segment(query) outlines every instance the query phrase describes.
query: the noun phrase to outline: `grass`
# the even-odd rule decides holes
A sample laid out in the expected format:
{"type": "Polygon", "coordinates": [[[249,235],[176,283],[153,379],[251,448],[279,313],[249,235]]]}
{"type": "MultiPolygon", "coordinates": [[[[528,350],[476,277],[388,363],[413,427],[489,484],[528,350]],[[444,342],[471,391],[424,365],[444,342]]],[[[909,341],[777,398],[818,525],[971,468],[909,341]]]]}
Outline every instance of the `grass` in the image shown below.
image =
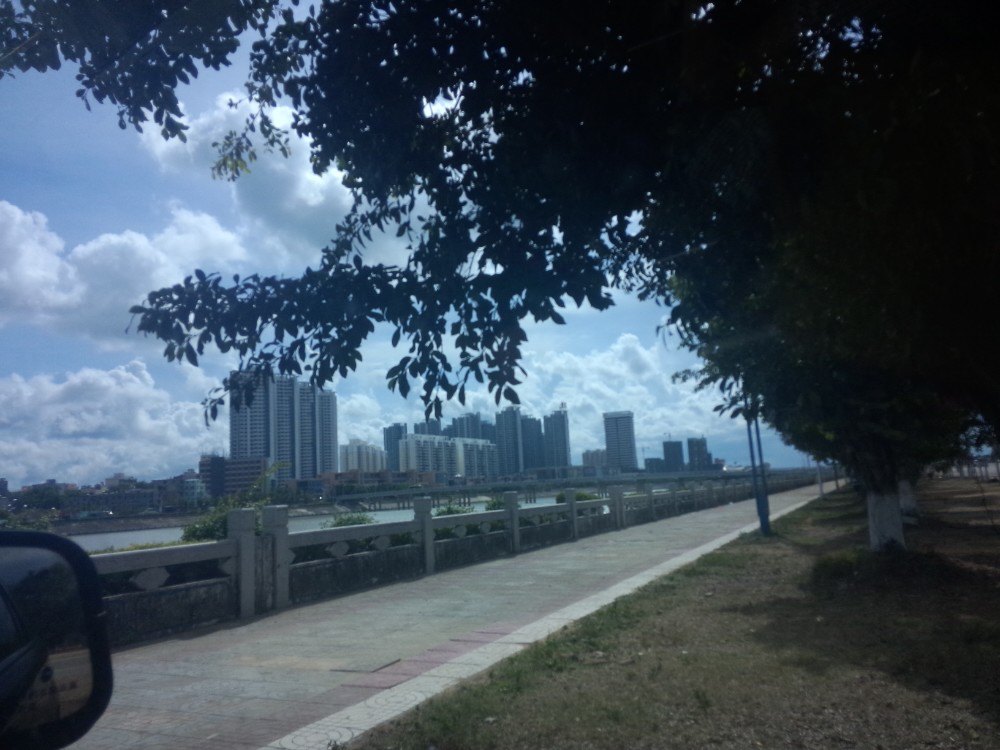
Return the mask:
{"type": "MultiPolygon", "coordinates": [[[[914,535],[913,552],[884,557],[865,551],[864,506],[853,494],[832,495],[776,523],[773,538],[748,535],[580,621],[397,720],[362,737],[352,748],[414,750],[583,748],[912,747],[1000,748],[1000,576],[982,569],[983,547],[976,543],[977,568],[964,564],[956,546],[925,551],[934,527],[933,518],[914,535]]],[[[1000,536],[992,553],[1000,562],[1000,536]]]]}

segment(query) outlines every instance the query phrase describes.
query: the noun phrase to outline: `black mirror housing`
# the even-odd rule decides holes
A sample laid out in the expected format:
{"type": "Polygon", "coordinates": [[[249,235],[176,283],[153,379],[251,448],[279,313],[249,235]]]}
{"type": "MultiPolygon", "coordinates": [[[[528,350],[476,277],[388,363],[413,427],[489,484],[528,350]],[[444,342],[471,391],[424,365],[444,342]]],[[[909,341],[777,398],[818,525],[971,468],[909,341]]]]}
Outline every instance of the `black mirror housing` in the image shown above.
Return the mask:
{"type": "Polygon", "coordinates": [[[44,532],[0,531],[0,746],[8,750],[54,750],[67,746],[84,735],[103,713],[112,695],[113,679],[105,616],[97,572],[89,556],[72,541],[44,532]]]}

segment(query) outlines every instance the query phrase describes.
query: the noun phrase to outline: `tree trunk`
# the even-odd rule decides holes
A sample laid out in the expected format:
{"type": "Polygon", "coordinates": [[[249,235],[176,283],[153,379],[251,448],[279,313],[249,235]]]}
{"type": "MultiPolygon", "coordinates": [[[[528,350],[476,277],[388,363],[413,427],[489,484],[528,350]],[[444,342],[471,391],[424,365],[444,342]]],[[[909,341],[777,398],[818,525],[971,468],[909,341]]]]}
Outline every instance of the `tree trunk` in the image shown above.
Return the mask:
{"type": "Polygon", "coordinates": [[[870,536],[870,546],[872,550],[881,551],[892,549],[905,549],[902,518],[899,497],[896,493],[880,493],[869,490],[867,494],[867,501],[868,521],[870,536]]]}

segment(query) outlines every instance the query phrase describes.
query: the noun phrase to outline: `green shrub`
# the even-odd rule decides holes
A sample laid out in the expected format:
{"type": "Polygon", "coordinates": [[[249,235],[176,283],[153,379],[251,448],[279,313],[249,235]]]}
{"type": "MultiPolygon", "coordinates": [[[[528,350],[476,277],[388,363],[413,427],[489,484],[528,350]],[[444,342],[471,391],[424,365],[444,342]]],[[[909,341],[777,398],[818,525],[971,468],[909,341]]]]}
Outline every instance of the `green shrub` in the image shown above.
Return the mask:
{"type": "MultiPolygon", "coordinates": [[[[577,491],[575,494],[575,501],[578,502],[599,499],[598,495],[581,491],[577,491]]],[[[555,497],[555,503],[566,503],[565,492],[560,492],[555,497]]]]}
{"type": "Polygon", "coordinates": [[[40,513],[30,510],[26,512],[14,513],[6,511],[0,511],[0,528],[8,530],[43,531],[50,531],[52,524],[57,518],[57,514],[53,510],[40,513]]]}
{"type": "Polygon", "coordinates": [[[268,486],[273,475],[282,465],[274,464],[266,471],[246,490],[234,496],[230,496],[220,499],[214,507],[196,521],[184,527],[182,534],[182,542],[211,541],[226,539],[228,530],[227,517],[229,510],[249,508],[255,510],[255,534],[261,534],[260,508],[270,503],[272,499],[268,486]]]}
{"type": "Polygon", "coordinates": [[[460,506],[454,505],[449,502],[447,505],[435,509],[433,515],[437,517],[448,515],[455,515],[472,513],[475,510],[470,506],[460,506]]]}
{"type": "Polygon", "coordinates": [[[338,515],[333,519],[322,524],[320,528],[335,528],[356,525],[366,525],[375,523],[375,518],[370,514],[362,512],[346,512],[338,515]]]}

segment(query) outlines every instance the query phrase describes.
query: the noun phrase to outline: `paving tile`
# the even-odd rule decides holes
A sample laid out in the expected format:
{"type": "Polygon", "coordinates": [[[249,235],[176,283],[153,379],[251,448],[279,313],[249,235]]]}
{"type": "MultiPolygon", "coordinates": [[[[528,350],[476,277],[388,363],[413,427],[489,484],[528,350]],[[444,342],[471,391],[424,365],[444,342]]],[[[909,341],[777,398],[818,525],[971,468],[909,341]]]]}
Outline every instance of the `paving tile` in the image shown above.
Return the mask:
{"type": "MultiPolygon", "coordinates": [[[[129,648],[115,654],[116,691],[107,714],[73,750],[203,750],[327,750],[330,741],[343,742],[509,656],[562,627],[730,539],[756,524],[753,502],[742,502],[565,544],[292,609],[269,616],[129,648]]],[[[810,498],[808,490],[771,496],[775,514],[810,498]]]]}
{"type": "Polygon", "coordinates": [[[358,675],[343,683],[345,687],[367,687],[383,689],[392,687],[408,680],[411,676],[404,674],[398,674],[379,672],[358,675]]]}

